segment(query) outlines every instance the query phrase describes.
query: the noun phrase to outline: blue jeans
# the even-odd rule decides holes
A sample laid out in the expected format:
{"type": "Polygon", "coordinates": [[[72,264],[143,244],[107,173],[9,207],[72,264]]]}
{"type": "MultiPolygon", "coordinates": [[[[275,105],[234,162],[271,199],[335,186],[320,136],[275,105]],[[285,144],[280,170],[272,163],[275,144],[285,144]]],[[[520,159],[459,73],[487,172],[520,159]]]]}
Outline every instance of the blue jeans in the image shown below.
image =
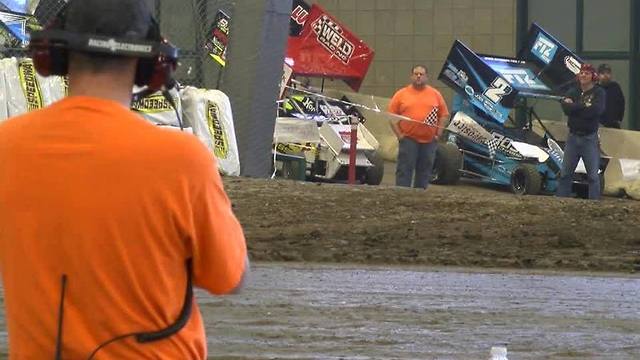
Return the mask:
{"type": "Polygon", "coordinates": [[[581,136],[573,134],[569,134],[565,145],[563,162],[556,195],[563,197],[570,197],[572,190],[573,176],[580,158],[582,158],[587,172],[589,189],[588,194],[590,199],[596,200],[600,198],[600,180],[598,172],[600,163],[600,156],[598,135],[597,132],[589,135],[581,136]]]}
{"type": "Polygon", "coordinates": [[[434,164],[437,147],[436,139],[429,143],[420,143],[408,137],[403,137],[399,142],[399,151],[397,160],[396,179],[396,186],[411,187],[415,172],[415,180],[412,187],[425,189],[428,187],[434,164]]]}

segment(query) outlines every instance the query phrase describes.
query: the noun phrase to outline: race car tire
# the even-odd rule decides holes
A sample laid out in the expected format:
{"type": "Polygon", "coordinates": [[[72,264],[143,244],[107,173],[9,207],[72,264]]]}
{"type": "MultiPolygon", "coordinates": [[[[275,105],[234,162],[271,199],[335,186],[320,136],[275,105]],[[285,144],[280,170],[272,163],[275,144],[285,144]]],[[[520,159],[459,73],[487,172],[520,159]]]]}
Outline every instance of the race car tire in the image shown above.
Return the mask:
{"type": "Polygon", "coordinates": [[[462,163],[462,155],[456,144],[446,143],[439,143],[436,152],[432,175],[430,181],[431,183],[441,185],[453,185],[459,182],[461,174],[460,171],[462,163]]]}
{"type": "Polygon", "coordinates": [[[381,184],[383,178],[384,172],[384,161],[377,152],[373,151],[368,151],[366,155],[368,159],[373,165],[366,170],[365,183],[369,185],[377,185],[381,184]]]}
{"type": "Polygon", "coordinates": [[[521,164],[516,167],[512,173],[510,181],[510,187],[512,192],[517,195],[536,195],[540,193],[542,188],[542,176],[534,165],[530,164],[521,164]]]}

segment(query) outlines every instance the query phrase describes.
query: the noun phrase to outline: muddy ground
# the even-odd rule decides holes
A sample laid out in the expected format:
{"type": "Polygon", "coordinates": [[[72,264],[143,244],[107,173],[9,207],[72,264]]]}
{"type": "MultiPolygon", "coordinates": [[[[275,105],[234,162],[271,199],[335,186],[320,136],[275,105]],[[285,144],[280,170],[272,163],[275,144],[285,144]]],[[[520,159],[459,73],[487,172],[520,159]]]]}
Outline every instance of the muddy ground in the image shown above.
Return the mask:
{"type": "Polygon", "coordinates": [[[432,186],[427,191],[383,186],[360,186],[242,178],[225,178],[225,184],[237,215],[244,227],[251,258],[255,261],[279,261],[333,263],[392,264],[476,267],[633,272],[640,271],[640,201],[610,198],[599,202],[574,199],[561,199],[549,196],[533,196],[519,197],[504,191],[474,185],[432,186]]]}

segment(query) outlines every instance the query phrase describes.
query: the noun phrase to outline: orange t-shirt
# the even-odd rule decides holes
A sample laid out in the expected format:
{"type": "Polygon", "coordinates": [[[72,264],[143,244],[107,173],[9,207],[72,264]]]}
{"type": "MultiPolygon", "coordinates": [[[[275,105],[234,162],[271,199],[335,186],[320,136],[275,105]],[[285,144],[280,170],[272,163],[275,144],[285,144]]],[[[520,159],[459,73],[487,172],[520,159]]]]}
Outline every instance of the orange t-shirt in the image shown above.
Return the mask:
{"type": "Polygon", "coordinates": [[[430,86],[426,86],[420,90],[415,89],[411,84],[397,91],[392,98],[388,107],[389,112],[410,118],[416,121],[401,120],[397,123],[402,134],[415,140],[420,143],[428,143],[433,140],[437,132],[437,127],[426,125],[427,117],[434,117],[438,127],[442,126],[441,119],[449,116],[448,108],[442,96],[437,90],[430,86]]]}
{"type": "MultiPolygon", "coordinates": [[[[193,284],[215,294],[226,294],[238,285],[245,267],[246,247],[244,236],[227,197],[213,157],[194,136],[171,130],[157,128],[117,103],[89,97],[70,97],[41,110],[8,120],[0,125],[0,267],[4,288],[10,359],[53,359],[55,351],[62,275],[67,274],[62,335],[62,359],[86,359],[98,345],[116,336],[132,332],[147,332],[163,329],[176,320],[183,304],[186,285],[185,259],[193,258],[193,284]]],[[[202,317],[196,304],[186,326],[175,335],[159,341],[141,344],[131,337],[113,343],[100,350],[95,359],[205,359],[207,349],[202,317]]]]}

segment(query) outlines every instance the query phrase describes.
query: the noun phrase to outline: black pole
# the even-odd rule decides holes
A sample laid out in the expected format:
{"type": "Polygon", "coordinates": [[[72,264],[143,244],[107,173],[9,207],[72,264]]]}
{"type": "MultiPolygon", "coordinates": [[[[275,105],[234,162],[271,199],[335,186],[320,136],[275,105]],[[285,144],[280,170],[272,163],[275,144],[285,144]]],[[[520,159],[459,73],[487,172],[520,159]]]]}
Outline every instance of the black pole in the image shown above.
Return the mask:
{"type": "Polygon", "coordinates": [[[283,71],[285,51],[289,32],[289,22],[292,4],[291,0],[245,0],[236,1],[231,24],[226,66],[222,79],[221,88],[229,97],[231,102],[238,146],[242,176],[268,178],[271,171],[272,157],[271,153],[277,108],[276,102],[279,96],[279,86],[283,71]]]}

